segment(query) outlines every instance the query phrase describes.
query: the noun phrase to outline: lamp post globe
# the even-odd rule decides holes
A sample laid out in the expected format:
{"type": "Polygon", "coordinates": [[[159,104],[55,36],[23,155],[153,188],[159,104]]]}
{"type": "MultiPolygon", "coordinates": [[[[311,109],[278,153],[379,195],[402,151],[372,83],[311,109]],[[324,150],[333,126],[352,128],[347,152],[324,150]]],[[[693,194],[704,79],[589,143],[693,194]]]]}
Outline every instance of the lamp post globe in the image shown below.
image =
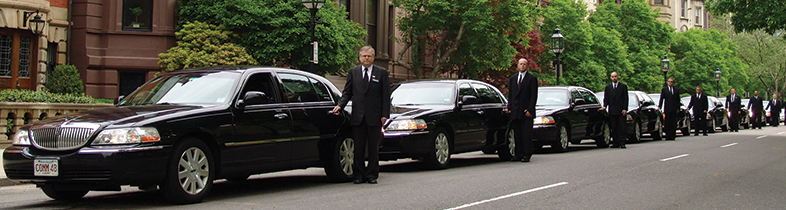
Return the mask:
{"type": "Polygon", "coordinates": [[[326,0],[301,0],[301,2],[306,8],[310,10],[311,18],[310,25],[311,23],[311,40],[310,44],[312,45],[311,58],[309,65],[309,72],[315,72],[315,65],[318,61],[317,53],[318,45],[315,39],[315,28],[317,24],[316,15],[317,11],[325,4],[326,0]]]}
{"type": "Polygon", "coordinates": [[[720,85],[719,81],[721,80],[722,72],[718,69],[720,68],[716,68],[715,75],[715,79],[717,83],[718,89],[717,97],[720,97],[720,91],[721,93],[720,85]]]}
{"type": "Polygon", "coordinates": [[[661,61],[661,69],[664,75],[664,85],[667,85],[667,74],[670,69],[670,61],[667,54],[664,54],[663,58],[661,61]]]}
{"type": "Polygon", "coordinates": [[[556,26],[554,33],[550,38],[550,44],[552,52],[556,55],[555,65],[556,73],[556,85],[559,85],[559,78],[561,73],[561,68],[559,56],[561,52],[565,49],[564,44],[564,36],[560,33],[560,29],[556,26]]]}

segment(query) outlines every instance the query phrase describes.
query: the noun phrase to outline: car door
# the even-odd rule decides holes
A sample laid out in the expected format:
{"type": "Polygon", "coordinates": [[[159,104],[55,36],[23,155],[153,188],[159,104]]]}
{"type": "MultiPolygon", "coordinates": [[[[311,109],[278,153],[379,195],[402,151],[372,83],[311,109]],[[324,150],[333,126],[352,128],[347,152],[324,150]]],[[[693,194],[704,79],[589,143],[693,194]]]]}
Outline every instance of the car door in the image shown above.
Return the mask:
{"type": "Polygon", "coordinates": [[[497,131],[504,131],[508,123],[508,115],[502,112],[506,108],[506,104],[502,101],[504,100],[500,92],[488,85],[483,83],[472,83],[472,86],[479,95],[482,105],[483,113],[481,116],[486,124],[485,131],[485,142],[474,146],[484,146],[493,144],[495,139],[495,135],[497,131]]]}
{"type": "Polygon", "coordinates": [[[661,116],[660,112],[658,112],[658,108],[654,101],[647,95],[643,93],[636,93],[640,100],[641,107],[641,111],[647,118],[649,123],[647,127],[646,127],[648,131],[653,131],[657,130],[658,122],[661,116]]]}
{"type": "Polygon", "coordinates": [[[454,144],[456,152],[464,151],[471,149],[475,145],[482,144],[485,139],[485,130],[487,124],[484,119],[485,111],[476,92],[468,82],[462,82],[458,84],[458,91],[456,103],[454,111],[464,123],[457,128],[454,129],[455,133],[454,144]],[[461,101],[463,96],[473,96],[479,100],[463,102],[461,101]]]}
{"type": "Polygon", "coordinates": [[[294,73],[286,73],[278,72],[277,77],[281,83],[282,89],[286,98],[288,109],[292,115],[293,125],[293,129],[291,133],[292,145],[290,153],[293,166],[300,166],[315,165],[320,159],[319,141],[323,139],[330,139],[334,138],[340,127],[344,122],[344,116],[329,113],[336,105],[330,93],[324,83],[313,77],[294,73]]]}
{"type": "Polygon", "coordinates": [[[569,132],[571,133],[571,139],[582,139],[587,135],[590,111],[586,105],[586,102],[580,92],[578,88],[569,88],[570,102],[569,114],[566,116],[570,122],[571,128],[569,132]]]}
{"type": "Polygon", "coordinates": [[[280,94],[276,87],[278,83],[270,72],[258,72],[248,76],[235,104],[235,138],[224,144],[227,148],[222,150],[222,164],[229,173],[245,173],[250,174],[281,169],[289,166],[287,160],[291,150],[289,142],[291,138],[292,126],[292,118],[285,104],[281,102],[280,94]],[[241,106],[238,102],[242,101],[245,94],[254,91],[264,93],[264,98],[253,101],[245,101],[241,106]]]}
{"type": "Polygon", "coordinates": [[[601,107],[599,100],[594,93],[587,89],[579,89],[581,96],[584,98],[585,104],[581,106],[586,110],[587,124],[586,129],[586,136],[594,136],[603,135],[603,126],[605,123],[607,116],[602,113],[604,112],[598,111],[601,107]]]}

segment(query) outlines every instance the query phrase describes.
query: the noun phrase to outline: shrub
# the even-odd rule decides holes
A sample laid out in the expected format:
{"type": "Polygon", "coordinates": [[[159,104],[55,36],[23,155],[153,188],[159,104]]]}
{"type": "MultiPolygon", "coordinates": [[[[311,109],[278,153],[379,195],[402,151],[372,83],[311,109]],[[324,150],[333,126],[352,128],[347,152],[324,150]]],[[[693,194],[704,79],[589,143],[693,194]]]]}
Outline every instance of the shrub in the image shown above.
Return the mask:
{"type": "Polygon", "coordinates": [[[229,31],[224,30],[223,26],[216,26],[201,22],[194,22],[183,25],[183,29],[175,33],[177,41],[177,45],[167,50],[167,52],[159,54],[159,64],[163,73],[184,69],[210,66],[225,65],[258,65],[257,61],[246,52],[245,48],[233,45],[231,40],[234,35],[229,31]]]}
{"type": "Polygon", "coordinates": [[[80,95],[84,95],[84,86],[80,78],[80,75],[76,67],[72,65],[58,65],[50,75],[45,85],[49,92],[56,93],[65,94],[80,95]]]}
{"type": "Polygon", "coordinates": [[[82,94],[78,95],[70,94],[59,94],[43,91],[28,91],[11,89],[8,89],[0,91],[0,102],[33,102],[56,103],[96,103],[92,97],[82,94]]]}

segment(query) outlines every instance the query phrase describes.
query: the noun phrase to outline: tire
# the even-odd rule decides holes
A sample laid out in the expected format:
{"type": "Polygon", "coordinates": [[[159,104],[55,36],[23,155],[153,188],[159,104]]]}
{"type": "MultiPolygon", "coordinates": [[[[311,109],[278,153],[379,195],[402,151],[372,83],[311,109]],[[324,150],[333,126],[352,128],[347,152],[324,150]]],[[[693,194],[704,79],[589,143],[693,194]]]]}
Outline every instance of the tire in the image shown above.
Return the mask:
{"type": "Polygon", "coordinates": [[[45,185],[41,187],[42,191],[49,197],[55,200],[62,201],[75,200],[80,199],[90,191],[86,190],[66,190],[60,189],[59,190],[57,186],[49,185],[45,185]]]}
{"type": "Polygon", "coordinates": [[[633,134],[628,136],[628,142],[637,143],[641,141],[642,134],[641,131],[641,127],[640,123],[636,122],[634,124],[634,132],[633,134]]]}
{"type": "Polygon", "coordinates": [[[681,130],[683,136],[688,136],[690,135],[691,127],[691,120],[689,119],[687,120],[686,121],[686,126],[683,128],[681,130]]]}
{"type": "Polygon", "coordinates": [[[330,154],[330,158],[327,162],[327,164],[324,169],[326,174],[329,179],[335,182],[347,182],[352,180],[354,173],[353,169],[354,157],[354,141],[351,137],[338,138],[340,139],[335,141],[334,145],[331,149],[330,154]]]}
{"type": "Polygon", "coordinates": [[[607,123],[604,123],[601,137],[596,138],[595,141],[597,147],[602,148],[608,148],[611,141],[611,134],[609,126],[607,123]]]}
{"type": "Polygon", "coordinates": [[[205,143],[198,139],[193,138],[189,138],[184,140],[174,148],[174,152],[170,158],[170,162],[166,170],[166,178],[160,186],[160,191],[165,198],[169,201],[176,204],[185,204],[201,202],[205,198],[212,188],[215,174],[215,166],[214,159],[210,150],[205,143]]]}
{"type": "Polygon", "coordinates": [[[501,161],[508,161],[512,159],[514,157],[515,153],[515,139],[514,134],[515,134],[513,129],[508,128],[508,129],[505,136],[505,146],[500,147],[498,150],[498,155],[501,161]]]}
{"type": "Polygon", "coordinates": [[[564,124],[560,124],[557,128],[558,133],[557,134],[557,139],[551,143],[551,146],[554,151],[560,152],[564,152],[568,150],[568,146],[570,137],[567,129],[565,125],[564,124]]]}
{"type": "Polygon", "coordinates": [[[659,117],[655,125],[655,131],[649,134],[652,136],[653,140],[662,140],[663,138],[663,131],[662,122],[659,117]]]}
{"type": "Polygon", "coordinates": [[[439,127],[434,134],[430,152],[426,155],[425,159],[425,163],[428,168],[435,169],[444,169],[448,166],[450,159],[450,140],[445,130],[439,127]]]}
{"type": "Polygon", "coordinates": [[[730,129],[728,129],[729,125],[729,122],[728,117],[724,117],[724,121],[727,122],[725,125],[721,126],[721,130],[724,132],[726,132],[730,129]]]}
{"type": "Polygon", "coordinates": [[[711,125],[706,129],[708,129],[708,133],[716,133],[716,127],[717,129],[716,121],[713,119],[711,119],[711,125]]]}

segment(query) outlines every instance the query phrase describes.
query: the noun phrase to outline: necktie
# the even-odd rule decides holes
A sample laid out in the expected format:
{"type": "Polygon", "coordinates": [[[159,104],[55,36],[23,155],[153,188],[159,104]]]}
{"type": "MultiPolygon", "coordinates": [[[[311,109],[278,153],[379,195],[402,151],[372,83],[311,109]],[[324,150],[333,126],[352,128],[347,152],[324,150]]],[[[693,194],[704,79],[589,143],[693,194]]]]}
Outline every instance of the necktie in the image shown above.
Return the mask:
{"type": "Polygon", "coordinates": [[[613,89],[616,89],[617,87],[617,83],[613,83],[613,89]]]}
{"type": "Polygon", "coordinates": [[[737,96],[733,94],[731,98],[731,102],[735,102],[734,101],[736,97],[737,96]]]}
{"type": "Polygon", "coordinates": [[[518,82],[518,84],[521,84],[522,81],[524,76],[523,73],[519,73],[518,82]]]}
{"type": "Polygon", "coordinates": [[[364,68],[363,73],[363,78],[364,82],[368,82],[368,68],[364,68]]]}
{"type": "Polygon", "coordinates": [[[672,94],[674,94],[673,91],[672,87],[669,87],[670,94],[674,95],[672,94]]]}

